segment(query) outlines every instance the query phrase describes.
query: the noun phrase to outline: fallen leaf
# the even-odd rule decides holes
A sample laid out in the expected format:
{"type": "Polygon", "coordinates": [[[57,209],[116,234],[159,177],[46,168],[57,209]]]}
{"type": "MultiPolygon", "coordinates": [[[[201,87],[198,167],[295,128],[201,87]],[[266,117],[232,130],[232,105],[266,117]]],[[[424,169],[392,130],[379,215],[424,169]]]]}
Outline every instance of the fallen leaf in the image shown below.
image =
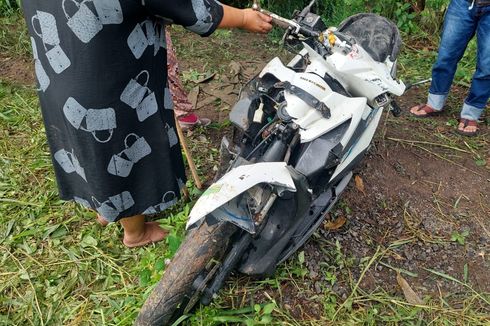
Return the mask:
{"type": "Polygon", "coordinates": [[[409,304],[421,305],[424,303],[423,302],[416,293],[410,286],[406,280],[402,277],[400,273],[397,273],[397,277],[396,278],[399,285],[402,288],[405,298],[409,304]]]}
{"type": "Polygon", "coordinates": [[[237,92],[236,87],[235,85],[229,85],[225,87],[222,90],[223,93],[228,94],[238,94],[238,90],[237,92]]]}
{"type": "Polygon", "coordinates": [[[198,84],[206,82],[214,78],[216,74],[217,73],[209,73],[205,75],[204,75],[195,81],[193,82],[197,84],[198,84]]]}
{"type": "Polygon", "coordinates": [[[241,74],[242,67],[239,63],[235,61],[231,61],[230,65],[229,63],[231,76],[232,76],[230,81],[233,83],[238,83],[240,82],[239,78],[240,72],[241,74]]]}
{"type": "Polygon", "coordinates": [[[392,257],[397,260],[404,260],[404,258],[399,254],[393,251],[390,253],[391,257],[392,257]]]}
{"type": "Polygon", "coordinates": [[[231,106],[235,104],[237,100],[237,94],[236,94],[234,86],[230,85],[223,88],[220,87],[222,86],[208,87],[201,87],[201,89],[205,94],[221,99],[221,101],[226,103],[231,106]]]}
{"type": "Polygon", "coordinates": [[[203,100],[198,102],[197,108],[199,109],[206,106],[213,104],[216,100],[216,98],[212,96],[210,96],[203,99],[203,100]]]}
{"type": "Polygon", "coordinates": [[[252,68],[250,67],[246,69],[245,70],[243,73],[244,78],[247,80],[252,78],[257,74],[258,70],[256,68],[252,68]]]}
{"type": "Polygon", "coordinates": [[[336,230],[340,228],[345,224],[347,220],[344,216],[340,216],[340,217],[336,219],[333,221],[328,221],[324,223],[325,228],[329,230],[336,230]]]}
{"type": "MultiPolygon", "coordinates": [[[[224,104],[226,105],[222,105],[219,110],[221,112],[229,111],[231,108],[231,106],[229,105],[224,104]]],[[[219,121],[221,121],[220,119],[219,121]]]]}
{"type": "Polygon", "coordinates": [[[98,243],[96,239],[90,235],[85,235],[82,239],[80,243],[81,246],[85,248],[86,247],[88,247],[93,246],[93,247],[97,246],[98,243]]]}
{"type": "Polygon", "coordinates": [[[200,91],[200,90],[199,86],[195,86],[190,92],[189,91],[188,98],[194,109],[195,107],[196,109],[197,105],[198,99],[200,91]]]}
{"type": "Polygon", "coordinates": [[[356,188],[364,194],[365,194],[364,185],[362,178],[358,175],[357,176],[356,174],[355,179],[356,188]]]}
{"type": "Polygon", "coordinates": [[[229,65],[230,67],[230,72],[234,75],[235,75],[239,74],[242,68],[242,66],[237,62],[233,60],[232,60],[229,65]]]}

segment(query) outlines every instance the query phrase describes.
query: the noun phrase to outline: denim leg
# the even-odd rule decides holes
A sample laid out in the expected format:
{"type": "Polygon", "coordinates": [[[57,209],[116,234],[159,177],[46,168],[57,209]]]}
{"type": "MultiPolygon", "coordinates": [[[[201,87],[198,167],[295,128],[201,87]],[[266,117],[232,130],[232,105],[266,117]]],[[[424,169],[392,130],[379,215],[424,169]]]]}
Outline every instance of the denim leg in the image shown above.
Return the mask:
{"type": "Polygon", "coordinates": [[[437,110],[441,110],[451,86],[458,64],[464,53],[468,43],[475,33],[477,22],[473,14],[473,10],[468,10],[469,3],[465,0],[452,0],[449,7],[444,20],[443,31],[439,48],[438,56],[432,70],[432,82],[429,91],[429,99],[428,104],[437,110]]]}
{"type": "Polygon", "coordinates": [[[470,90],[462,109],[461,116],[463,118],[473,120],[478,120],[486,106],[490,96],[490,7],[480,8],[481,11],[477,27],[477,66],[472,81],[470,90]]]}

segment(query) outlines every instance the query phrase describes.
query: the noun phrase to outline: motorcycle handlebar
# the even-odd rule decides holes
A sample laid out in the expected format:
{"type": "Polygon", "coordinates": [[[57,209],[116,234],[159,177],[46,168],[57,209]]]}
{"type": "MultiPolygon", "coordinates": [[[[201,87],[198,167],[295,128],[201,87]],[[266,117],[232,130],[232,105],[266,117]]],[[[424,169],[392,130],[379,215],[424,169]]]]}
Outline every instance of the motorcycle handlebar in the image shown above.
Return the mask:
{"type": "Polygon", "coordinates": [[[290,28],[296,33],[302,34],[303,36],[312,37],[318,37],[319,33],[303,26],[302,26],[293,20],[287,19],[269,11],[261,8],[254,3],[252,8],[262,13],[271,17],[272,19],[272,24],[273,24],[281,28],[286,29],[290,28]]]}

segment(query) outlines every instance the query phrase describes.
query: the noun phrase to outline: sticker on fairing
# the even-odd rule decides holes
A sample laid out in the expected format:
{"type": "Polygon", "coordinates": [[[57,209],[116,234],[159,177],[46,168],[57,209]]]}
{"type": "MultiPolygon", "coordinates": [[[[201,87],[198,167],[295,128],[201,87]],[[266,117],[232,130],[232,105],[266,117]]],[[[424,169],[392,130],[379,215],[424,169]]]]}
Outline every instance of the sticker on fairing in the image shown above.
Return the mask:
{"type": "Polygon", "coordinates": [[[216,193],[218,193],[221,189],[223,185],[221,184],[213,184],[201,195],[203,196],[207,196],[216,193]]]}

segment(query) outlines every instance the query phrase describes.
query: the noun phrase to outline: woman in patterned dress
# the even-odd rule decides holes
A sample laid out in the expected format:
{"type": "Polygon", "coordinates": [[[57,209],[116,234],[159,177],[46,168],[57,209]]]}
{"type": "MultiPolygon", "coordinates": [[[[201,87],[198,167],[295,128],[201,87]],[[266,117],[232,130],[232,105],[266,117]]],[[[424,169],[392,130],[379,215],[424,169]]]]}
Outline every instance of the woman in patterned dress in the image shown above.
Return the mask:
{"type": "Polygon", "coordinates": [[[52,0],[48,1],[24,0],[22,4],[31,40],[41,108],[60,196],[63,200],[72,200],[97,212],[105,220],[111,222],[120,221],[124,229],[123,243],[130,248],[162,240],[166,234],[156,222],[145,222],[145,216],[161,212],[177,202],[186,179],[180,148],[175,130],[173,106],[167,80],[166,47],[164,24],[178,24],[203,36],[208,36],[217,28],[242,28],[249,31],[266,33],[271,29],[271,18],[249,9],[238,9],[221,4],[214,0],[183,0],[176,2],[160,0],[52,0]]]}

